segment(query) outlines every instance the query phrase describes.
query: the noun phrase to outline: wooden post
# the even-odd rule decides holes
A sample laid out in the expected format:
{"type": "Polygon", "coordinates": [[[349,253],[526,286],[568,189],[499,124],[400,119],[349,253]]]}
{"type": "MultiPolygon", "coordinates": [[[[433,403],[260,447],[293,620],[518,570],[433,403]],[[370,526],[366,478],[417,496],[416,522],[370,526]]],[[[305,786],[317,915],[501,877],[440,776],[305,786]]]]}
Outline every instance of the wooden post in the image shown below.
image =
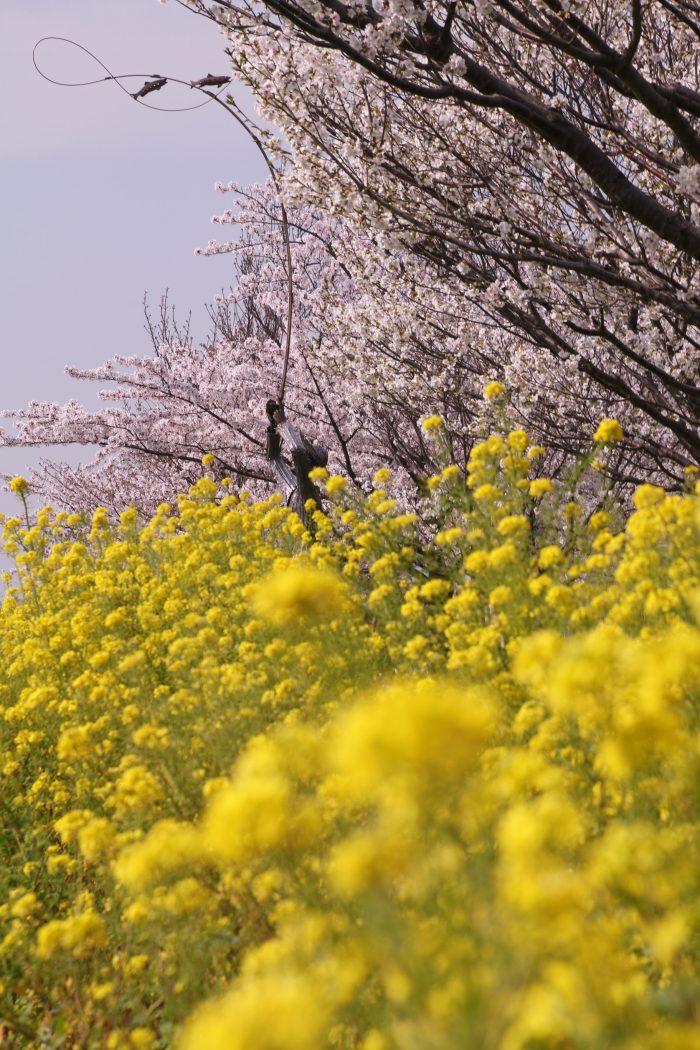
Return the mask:
{"type": "Polygon", "coordinates": [[[309,499],[314,499],[317,505],[321,507],[321,495],[318,489],[308,478],[309,471],[318,466],[325,467],[328,461],[328,450],[323,446],[311,440],[287,421],[283,406],[270,398],[266,405],[266,412],[270,422],[267,429],[267,458],[272,464],[287,505],[292,507],[306,526],[309,520],[304,506],[309,499]],[[283,458],[282,449],[285,442],[289,451],[291,465],[283,458]]]}

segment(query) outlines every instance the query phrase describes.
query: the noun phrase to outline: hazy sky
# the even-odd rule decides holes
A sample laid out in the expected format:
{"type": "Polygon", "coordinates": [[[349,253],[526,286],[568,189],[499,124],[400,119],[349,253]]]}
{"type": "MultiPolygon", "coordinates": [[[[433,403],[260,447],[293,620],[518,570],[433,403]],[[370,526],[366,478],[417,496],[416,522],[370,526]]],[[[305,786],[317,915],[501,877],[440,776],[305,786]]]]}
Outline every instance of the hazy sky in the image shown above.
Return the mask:
{"type": "MultiPolygon", "coordinates": [[[[2,306],[3,379],[0,407],[21,407],[29,400],[83,400],[95,404],[92,386],[65,377],[64,366],[96,366],[115,353],[142,354],[150,349],[143,327],[142,297],[146,291],[154,309],[166,288],[181,317],[192,311],[194,332],[203,335],[206,329],[205,303],[229,282],[230,263],[227,257],[195,258],[194,249],[217,235],[209,217],[227,207],[227,200],[213,190],[216,181],[251,182],[265,177],[262,163],[245,136],[216,103],[190,113],[154,113],[135,104],[112,83],[72,89],[55,87],[41,79],[32,66],[32,46],[48,34],[75,39],[97,54],[115,72],[161,73],[191,80],[210,73],[228,73],[223,39],[214,25],[171,2],[164,5],[151,0],[0,0],[0,302],[2,306]]],[[[104,74],[78,49],[47,42],[37,56],[44,70],[58,80],[86,80],[104,74]]],[[[0,449],[0,473],[20,473],[39,457],[26,449],[0,449]]],[[[187,105],[195,101],[195,92],[170,86],[147,100],[166,105],[187,105]]],[[[0,510],[15,509],[15,499],[2,491],[0,510]]],[[[251,112],[251,101],[237,88],[236,94],[251,112]]],[[[129,81],[131,91],[141,83],[129,81]]]]}

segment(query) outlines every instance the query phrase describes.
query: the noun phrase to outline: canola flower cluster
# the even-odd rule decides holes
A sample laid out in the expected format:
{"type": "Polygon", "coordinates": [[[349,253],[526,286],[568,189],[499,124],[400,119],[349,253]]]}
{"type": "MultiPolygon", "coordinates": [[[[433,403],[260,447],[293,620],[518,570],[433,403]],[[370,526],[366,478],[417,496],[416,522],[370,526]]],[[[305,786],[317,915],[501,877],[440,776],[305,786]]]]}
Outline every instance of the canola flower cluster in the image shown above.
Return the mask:
{"type": "MultiPolygon", "coordinates": [[[[602,1050],[700,1049],[700,863],[700,497],[693,490],[673,495],[643,484],[627,517],[605,493],[603,473],[585,469],[623,435],[610,419],[595,434],[595,450],[566,479],[540,476],[543,450],[508,428],[475,446],[465,470],[450,462],[429,482],[420,519],[396,506],[388,470],[378,472],[369,495],[316,471],[328,501],[326,513],[311,507],[309,530],[275,498],[261,504],[221,492],[208,476],[145,524],[128,510],[116,526],[100,508],[91,519],[41,510],[35,522],[5,520],[5,545],[18,564],[0,615],[2,776],[0,838],[0,1032],[7,1047],[212,1050],[602,1050]]],[[[441,420],[429,417],[425,437],[440,447],[441,420]]]]}

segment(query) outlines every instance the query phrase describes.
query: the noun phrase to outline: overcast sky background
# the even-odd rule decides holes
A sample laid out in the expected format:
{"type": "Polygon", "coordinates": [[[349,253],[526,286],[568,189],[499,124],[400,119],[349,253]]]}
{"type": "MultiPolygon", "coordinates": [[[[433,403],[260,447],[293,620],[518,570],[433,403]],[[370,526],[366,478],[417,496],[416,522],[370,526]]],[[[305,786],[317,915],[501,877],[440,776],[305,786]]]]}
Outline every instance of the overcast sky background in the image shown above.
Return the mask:
{"type": "MultiPolygon", "coordinates": [[[[71,397],[95,405],[95,386],[66,377],[64,366],[96,367],[115,353],[144,355],[151,348],[144,327],[142,299],[146,292],[155,313],[165,290],[181,318],[192,312],[194,335],[204,336],[207,329],[205,305],[229,281],[230,263],[227,257],[195,258],[193,250],[217,235],[209,220],[229,204],[213,187],[216,181],[252,182],[265,178],[262,162],[247,138],[216,103],[188,113],[156,113],[133,103],[112,82],[74,89],[55,87],[40,78],[32,64],[32,47],[43,36],[71,37],[96,53],[113,72],[159,73],[188,80],[229,71],[222,37],[214,25],[174,4],[151,0],[0,0],[0,300],[2,307],[3,374],[0,408],[24,407],[29,399],[63,401],[71,397]]],[[[58,80],[85,80],[104,75],[97,66],[77,49],[51,42],[44,45],[36,57],[45,71],[58,80]]],[[[0,474],[22,473],[41,456],[29,450],[0,448],[0,474]]],[[[194,91],[170,85],[147,101],[174,106],[193,104],[194,91]]],[[[3,485],[0,510],[15,512],[18,504],[3,485]]],[[[91,451],[69,455],[55,448],[48,458],[92,459],[91,451]]],[[[235,87],[235,95],[251,113],[251,99],[235,87]]],[[[141,82],[128,80],[129,90],[136,91],[141,82]]]]}

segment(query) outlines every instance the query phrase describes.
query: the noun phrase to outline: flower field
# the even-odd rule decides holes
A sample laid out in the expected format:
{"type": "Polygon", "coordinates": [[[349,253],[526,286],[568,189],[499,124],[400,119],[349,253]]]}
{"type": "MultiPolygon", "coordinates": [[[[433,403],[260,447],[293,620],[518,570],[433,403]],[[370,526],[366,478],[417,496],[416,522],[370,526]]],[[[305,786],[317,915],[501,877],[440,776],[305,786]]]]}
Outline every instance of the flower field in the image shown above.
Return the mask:
{"type": "MultiPolygon", "coordinates": [[[[389,471],[378,471],[370,494],[317,470],[328,509],[311,511],[309,530],[275,498],[263,503],[224,493],[207,474],[174,506],[163,504],[147,523],[128,510],[114,526],[100,508],[90,520],[49,511],[5,521],[5,545],[18,564],[0,618],[2,773],[0,842],[0,1042],[8,1047],[215,1050],[666,1050],[700,1048],[700,498],[692,489],[672,496],[648,484],[638,488],[628,515],[606,496],[599,464],[622,430],[607,419],[589,456],[563,481],[540,476],[541,452],[520,429],[495,434],[474,448],[466,472],[449,463],[429,481],[420,520],[393,501],[389,471]]],[[[426,439],[440,445],[440,419],[425,421],[426,439]]]]}

